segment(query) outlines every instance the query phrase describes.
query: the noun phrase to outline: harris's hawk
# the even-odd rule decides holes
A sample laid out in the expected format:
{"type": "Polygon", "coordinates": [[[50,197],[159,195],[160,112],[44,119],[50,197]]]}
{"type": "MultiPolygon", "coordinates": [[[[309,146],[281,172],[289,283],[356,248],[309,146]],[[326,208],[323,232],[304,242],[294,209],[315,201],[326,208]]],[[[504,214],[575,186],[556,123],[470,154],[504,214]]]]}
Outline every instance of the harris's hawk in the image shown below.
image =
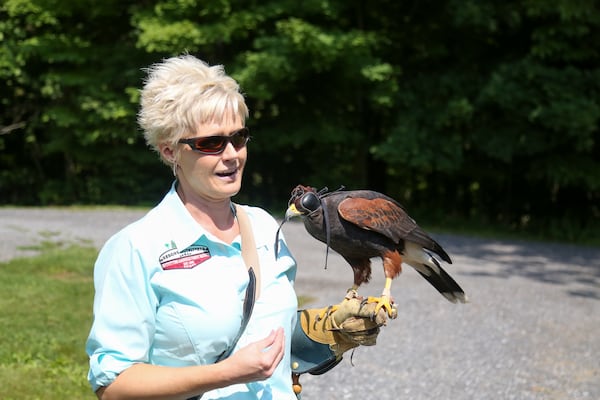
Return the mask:
{"type": "Polygon", "coordinates": [[[381,257],[386,280],[384,289],[380,298],[369,297],[366,301],[379,303],[377,309],[384,306],[391,318],[395,317],[391,289],[392,280],[400,274],[403,262],[410,265],[444,296],[450,303],[467,302],[467,296],[455,280],[441,267],[440,262],[435,256],[448,263],[453,263],[446,251],[417,224],[397,201],[383,194],[368,190],[340,190],[329,192],[322,190],[318,192],[312,187],[298,185],[292,192],[284,222],[293,217],[301,216],[308,233],[341,255],[350,265],[354,274],[353,286],[347,293],[346,298],[358,297],[357,288],[371,279],[371,258],[381,257]]]}

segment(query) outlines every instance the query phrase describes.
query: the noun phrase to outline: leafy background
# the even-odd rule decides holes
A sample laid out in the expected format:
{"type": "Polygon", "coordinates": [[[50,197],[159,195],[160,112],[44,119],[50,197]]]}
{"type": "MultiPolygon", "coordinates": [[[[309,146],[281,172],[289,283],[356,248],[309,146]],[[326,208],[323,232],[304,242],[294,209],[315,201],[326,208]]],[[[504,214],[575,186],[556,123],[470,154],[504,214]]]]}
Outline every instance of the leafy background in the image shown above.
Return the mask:
{"type": "Polygon", "coordinates": [[[145,146],[135,120],[144,67],[163,58],[187,52],[214,64],[224,64],[227,72],[239,80],[252,112],[248,124],[254,134],[245,184],[238,200],[260,205],[275,212],[283,211],[291,189],[299,183],[320,187],[370,188],[398,198],[419,220],[456,229],[472,223],[533,234],[545,238],[585,242],[600,235],[600,152],[598,131],[600,116],[600,6],[594,0],[425,0],[419,1],[309,0],[305,1],[193,0],[135,1],[1,0],[0,11],[0,204],[35,205],[95,204],[154,204],[165,192],[173,176],[145,146]]]}

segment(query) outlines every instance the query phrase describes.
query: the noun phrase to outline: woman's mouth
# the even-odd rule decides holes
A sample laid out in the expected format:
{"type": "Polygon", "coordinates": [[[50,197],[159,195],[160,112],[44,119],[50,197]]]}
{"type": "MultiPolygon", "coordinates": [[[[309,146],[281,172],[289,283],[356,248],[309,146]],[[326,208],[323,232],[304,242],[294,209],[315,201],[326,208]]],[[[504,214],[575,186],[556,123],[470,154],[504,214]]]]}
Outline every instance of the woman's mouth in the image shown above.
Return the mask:
{"type": "Polygon", "coordinates": [[[230,177],[235,175],[238,171],[237,167],[236,169],[229,170],[225,171],[217,172],[216,175],[220,177],[230,177]]]}

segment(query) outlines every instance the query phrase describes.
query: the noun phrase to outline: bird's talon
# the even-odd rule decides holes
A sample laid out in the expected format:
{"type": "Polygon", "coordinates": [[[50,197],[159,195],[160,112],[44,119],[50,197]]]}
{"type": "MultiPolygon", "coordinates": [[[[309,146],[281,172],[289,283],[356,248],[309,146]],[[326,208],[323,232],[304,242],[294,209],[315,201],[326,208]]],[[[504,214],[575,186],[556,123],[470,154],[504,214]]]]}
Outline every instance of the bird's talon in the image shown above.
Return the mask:
{"type": "Polygon", "coordinates": [[[396,304],[394,304],[393,303],[392,308],[388,313],[389,318],[392,319],[396,319],[398,315],[398,312],[396,304]]]}
{"type": "Polygon", "coordinates": [[[388,315],[391,319],[395,319],[397,316],[397,309],[395,303],[391,300],[389,296],[383,295],[380,297],[368,297],[367,302],[370,303],[377,303],[374,312],[375,317],[382,308],[386,311],[388,315]]]}

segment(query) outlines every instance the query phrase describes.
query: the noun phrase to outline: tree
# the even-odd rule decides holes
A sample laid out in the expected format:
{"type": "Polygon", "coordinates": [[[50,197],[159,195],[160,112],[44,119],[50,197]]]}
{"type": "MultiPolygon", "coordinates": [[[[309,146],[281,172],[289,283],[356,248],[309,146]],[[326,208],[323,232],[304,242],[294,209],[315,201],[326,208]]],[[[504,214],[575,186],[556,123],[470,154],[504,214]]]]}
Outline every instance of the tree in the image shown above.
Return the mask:
{"type": "Polygon", "coordinates": [[[53,204],[74,203],[135,202],[142,198],[149,181],[126,172],[143,168],[152,173],[157,172],[147,153],[138,151],[143,147],[135,123],[137,91],[142,74],[139,67],[147,65],[148,55],[136,49],[129,22],[128,5],[118,1],[92,2],[7,0],[2,4],[0,29],[3,39],[0,49],[0,75],[2,82],[3,134],[0,145],[9,150],[3,153],[1,163],[10,167],[2,170],[0,181],[5,202],[53,204]]]}
{"type": "Polygon", "coordinates": [[[551,3],[535,0],[435,0],[406,2],[350,0],[304,1],[190,0],[79,2],[75,4],[65,0],[5,0],[0,7],[0,98],[2,102],[0,146],[8,150],[0,153],[0,189],[5,202],[47,204],[81,202],[148,202],[161,196],[170,173],[147,151],[135,123],[137,93],[143,77],[142,68],[167,56],[188,52],[213,64],[222,64],[241,84],[251,110],[250,126],[253,136],[245,186],[240,199],[281,211],[291,189],[299,182],[315,186],[366,188],[383,191],[404,202],[413,213],[433,221],[451,217],[475,219],[546,232],[571,224],[573,238],[598,229],[600,196],[598,133],[600,110],[598,74],[600,8],[595,0],[561,0],[551,3]]]}

